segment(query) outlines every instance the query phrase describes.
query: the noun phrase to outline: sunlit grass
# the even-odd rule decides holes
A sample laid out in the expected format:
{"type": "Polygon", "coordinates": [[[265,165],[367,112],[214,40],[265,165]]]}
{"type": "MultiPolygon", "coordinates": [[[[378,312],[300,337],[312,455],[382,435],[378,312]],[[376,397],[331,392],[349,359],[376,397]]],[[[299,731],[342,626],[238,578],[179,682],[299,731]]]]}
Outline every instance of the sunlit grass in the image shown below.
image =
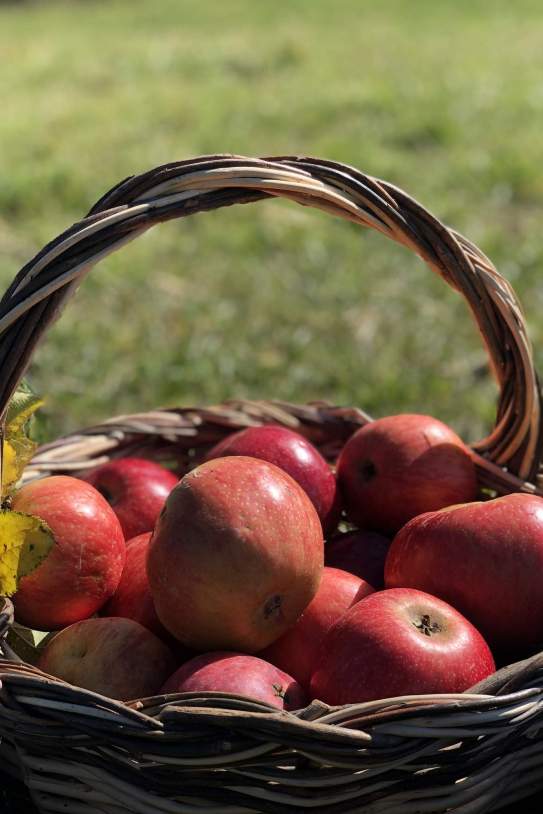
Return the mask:
{"type": "MultiPolygon", "coordinates": [[[[543,331],[542,308],[543,94],[541,55],[543,11],[537,2],[480,2],[361,3],[356,0],[277,0],[273,3],[164,0],[153,4],[133,2],[0,4],[0,281],[3,286],[44,243],[88,210],[97,197],[123,177],[169,160],[210,152],[258,154],[305,153],[341,160],[402,186],[445,220],[477,242],[512,281],[525,306],[540,366],[543,331]]],[[[472,439],[488,427],[494,415],[494,385],[484,374],[485,353],[463,302],[416,259],[379,236],[285,202],[266,202],[163,225],[108,260],[93,272],[37,354],[30,373],[34,386],[48,395],[48,433],[58,433],[117,413],[168,404],[204,404],[235,396],[274,397],[305,401],[317,398],[362,406],[377,415],[406,410],[435,413],[472,439]]]]}

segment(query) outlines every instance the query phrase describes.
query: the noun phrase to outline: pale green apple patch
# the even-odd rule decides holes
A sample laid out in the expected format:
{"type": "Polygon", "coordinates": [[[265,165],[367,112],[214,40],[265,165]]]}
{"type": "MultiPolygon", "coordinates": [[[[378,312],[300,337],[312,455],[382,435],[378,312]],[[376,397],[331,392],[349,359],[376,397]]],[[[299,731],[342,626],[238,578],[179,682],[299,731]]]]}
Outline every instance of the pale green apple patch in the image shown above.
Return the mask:
{"type": "Polygon", "coordinates": [[[7,635],[7,643],[23,661],[35,665],[43,648],[54,634],[47,632],[33,630],[25,627],[15,622],[10,628],[7,635]]]}

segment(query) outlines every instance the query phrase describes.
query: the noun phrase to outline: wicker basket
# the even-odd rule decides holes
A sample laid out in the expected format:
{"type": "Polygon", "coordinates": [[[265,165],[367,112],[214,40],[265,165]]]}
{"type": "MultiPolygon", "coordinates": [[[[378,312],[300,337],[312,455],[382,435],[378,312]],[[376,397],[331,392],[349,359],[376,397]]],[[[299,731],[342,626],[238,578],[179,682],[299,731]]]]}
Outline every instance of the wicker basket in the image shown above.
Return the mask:
{"type": "MultiPolygon", "coordinates": [[[[543,654],[503,669],[466,694],[412,696],[334,708],[316,702],[296,713],[280,712],[259,702],[219,693],[162,696],[124,704],[69,685],[19,661],[2,638],[3,657],[0,661],[0,764],[20,790],[26,786],[38,811],[77,814],[243,814],[247,812],[408,814],[451,811],[471,814],[498,809],[543,787],[543,654]]],[[[4,410],[38,342],[84,275],[100,259],[158,222],[228,205],[281,196],[373,228],[413,250],[451,286],[464,295],[481,332],[500,391],[496,425],[489,436],[472,447],[481,486],[500,493],[543,490],[541,396],[522,313],[513,291],[482,253],[462,236],[448,229],[402,191],[339,163],[299,157],[252,158],[218,155],[169,164],[125,181],[106,194],[86,217],[48,245],[20,271],[0,302],[0,414],[4,410]]],[[[77,472],[113,457],[134,454],[177,461],[180,471],[196,462],[209,445],[242,426],[272,422],[297,428],[331,458],[355,429],[371,419],[359,410],[318,403],[303,406],[282,403],[232,401],[219,406],[164,410],[118,417],[41,447],[25,473],[26,480],[55,472],[77,472]]],[[[0,618],[0,636],[4,637],[12,620],[12,604],[6,599],[0,618]]]]}

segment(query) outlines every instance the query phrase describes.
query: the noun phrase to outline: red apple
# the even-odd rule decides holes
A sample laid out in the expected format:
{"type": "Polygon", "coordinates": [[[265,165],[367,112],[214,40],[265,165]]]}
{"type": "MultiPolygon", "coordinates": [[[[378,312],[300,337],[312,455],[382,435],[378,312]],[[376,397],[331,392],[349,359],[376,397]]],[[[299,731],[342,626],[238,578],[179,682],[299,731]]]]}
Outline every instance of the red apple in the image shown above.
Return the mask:
{"type": "Polygon", "coordinates": [[[368,583],[349,573],[333,568],[325,567],[320,585],[316,595],[293,627],[258,655],[290,674],[304,687],[308,689],[311,676],[318,664],[321,646],[327,632],[352,604],[373,592],[373,588],[368,583]]]}
{"type": "Polygon", "coordinates": [[[206,455],[206,460],[233,455],[253,457],[267,461],[286,471],[307,493],[316,509],[326,534],[337,526],[340,512],[335,476],[330,466],[316,448],[300,434],[284,427],[275,424],[248,428],[228,436],[213,447],[206,455]]]}
{"type": "Polygon", "coordinates": [[[129,700],[156,694],[167,676],[174,667],[175,662],[167,646],[140,624],[130,619],[101,617],[89,619],[73,624],[56,634],[45,647],[39,658],[38,667],[43,671],[76,686],[119,700],[129,700]]]}
{"type": "Polygon", "coordinates": [[[543,643],[543,498],[523,494],[512,494],[490,501],[473,503],[423,515],[414,519],[401,530],[392,542],[385,568],[385,580],[388,587],[413,587],[433,593],[454,605],[478,627],[492,647],[518,653],[543,643]]]}
{"type": "Polygon", "coordinates": [[[151,532],[147,532],[128,541],[126,545],[126,561],[118,587],[114,594],[102,608],[102,615],[113,617],[121,617],[133,619],[161,638],[167,633],[157,617],[147,578],[146,567],[147,550],[151,532]]]}
{"type": "Polygon", "coordinates": [[[303,689],[291,676],[260,658],[236,652],[217,651],[197,656],[180,667],[166,682],[162,688],[162,693],[195,692],[224,692],[260,700],[280,709],[292,710],[304,707],[307,703],[307,698],[303,689]]]}
{"type": "Polygon", "coordinates": [[[157,616],[147,577],[146,566],[147,552],[151,533],[147,532],[126,542],[126,561],[118,587],[114,594],[101,609],[100,614],[103,616],[128,618],[138,622],[160,638],[170,649],[176,659],[177,665],[183,663],[195,655],[194,651],[184,647],[164,628],[157,616]]]}
{"type": "Polygon", "coordinates": [[[352,606],[330,630],[324,641],[319,664],[311,679],[311,696],[333,705],[363,702],[412,694],[445,693],[461,693],[495,671],[494,660],[487,644],[475,627],[450,605],[431,595],[412,589],[393,589],[374,593],[352,606]]]}
{"type": "Polygon", "coordinates": [[[169,493],[178,482],[178,478],[169,470],[154,462],[139,458],[130,457],[116,459],[92,469],[83,476],[85,480],[92,484],[107,500],[120,521],[123,532],[127,540],[146,532],[151,532],[159,514],[169,493]]]}
{"type": "Polygon", "coordinates": [[[52,531],[55,542],[45,560],[31,573],[21,579],[14,600],[17,621],[31,628],[41,630],[54,630],[91,616],[113,595],[120,580],[125,560],[125,542],[118,519],[106,501],[94,487],[83,481],[69,476],[53,476],[30,482],[13,495],[12,510],[36,516],[43,520],[52,531]]]}
{"type": "Polygon", "coordinates": [[[431,416],[405,414],[386,417],[369,423],[356,432],[346,443],[338,459],[337,474],[348,518],[359,527],[380,531],[385,534],[393,534],[414,516],[455,504],[475,500],[477,493],[476,471],[469,450],[452,429],[431,416]]]}
{"type": "Polygon", "coordinates": [[[182,643],[199,651],[226,649],[255,653],[271,643],[295,622],[317,591],[323,567],[323,541],[321,524],[312,503],[299,485],[281,469],[267,462],[248,457],[235,456],[216,459],[200,465],[185,476],[171,493],[159,518],[149,545],[147,568],[149,582],[158,616],[164,626],[182,643]]]}
{"type": "Polygon", "coordinates": [[[354,574],[369,583],[376,591],[384,588],[384,568],[386,557],[390,544],[389,539],[375,532],[360,530],[353,530],[336,535],[327,542],[325,548],[325,564],[354,574]]]}

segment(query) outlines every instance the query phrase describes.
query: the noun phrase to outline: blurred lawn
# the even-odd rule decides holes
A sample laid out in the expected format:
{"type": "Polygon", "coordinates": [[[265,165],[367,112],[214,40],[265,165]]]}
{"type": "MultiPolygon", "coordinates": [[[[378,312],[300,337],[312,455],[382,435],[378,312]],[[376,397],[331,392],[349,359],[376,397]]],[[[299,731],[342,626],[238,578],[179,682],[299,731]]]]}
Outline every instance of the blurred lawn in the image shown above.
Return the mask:
{"type": "MultiPolygon", "coordinates": [[[[210,152],[256,154],[305,153],[344,161],[401,186],[481,246],[515,286],[527,312],[538,363],[542,368],[543,164],[543,8],[539,2],[429,1],[376,3],[357,0],[276,0],[272,3],[247,0],[163,0],[159,2],[0,3],[0,285],[4,285],[43,244],[87,211],[96,198],[121,178],[167,161],[210,152]]],[[[381,237],[292,204],[274,201],[217,212],[160,227],[96,268],[36,356],[29,378],[47,396],[47,434],[63,432],[112,414],[162,405],[208,403],[234,396],[277,397],[304,402],[316,398],[362,406],[376,415],[399,411],[430,412],[452,423],[468,439],[483,433],[494,416],[495,387],[485,372],[485,354],[462,300],[413,257],[381,237]]]]}

